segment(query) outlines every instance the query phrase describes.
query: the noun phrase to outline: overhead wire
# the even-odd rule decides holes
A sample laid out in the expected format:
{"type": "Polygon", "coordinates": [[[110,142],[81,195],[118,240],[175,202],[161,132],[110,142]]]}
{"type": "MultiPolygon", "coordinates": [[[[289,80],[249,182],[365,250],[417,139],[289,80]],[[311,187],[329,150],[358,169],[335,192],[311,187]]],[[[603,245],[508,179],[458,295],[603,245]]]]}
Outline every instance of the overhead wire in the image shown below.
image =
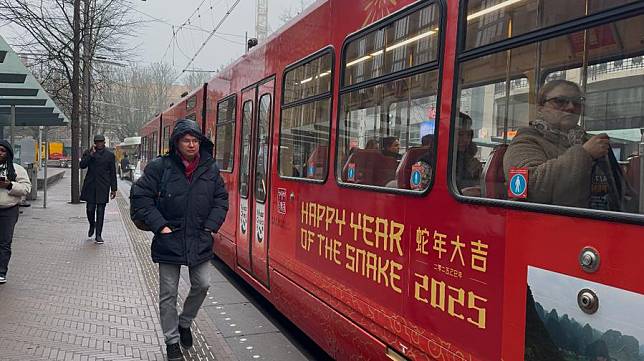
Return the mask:
{"type": "Polygon", "coordinates": [[[179,78],[192,64],[196,58],[201,52],[205,47],[208,42],[214,37],[217,31],[225,21],[240,2],[242,0],[236,0],[212,31],[207,38],[201,45],[200,47],[181,72],[174,80],[173,82],[179,79],[179,78]]]}

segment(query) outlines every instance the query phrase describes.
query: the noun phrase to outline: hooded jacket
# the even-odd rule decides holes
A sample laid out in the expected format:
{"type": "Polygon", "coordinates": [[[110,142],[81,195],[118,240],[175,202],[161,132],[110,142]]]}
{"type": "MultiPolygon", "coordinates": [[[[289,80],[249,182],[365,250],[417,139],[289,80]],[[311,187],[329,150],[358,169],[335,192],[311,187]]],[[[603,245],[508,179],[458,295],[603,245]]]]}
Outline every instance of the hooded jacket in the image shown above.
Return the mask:
{"type": "Polygon", "coordinates": [[[4,168],[4,170],[0,170],[0,177],[3,177],[11,181],[12,185],[10,190],[0,188],[0,208],[9,208],[17,205],[21,202],[22,198],[29,194],[31,191],[31,184],[26,170],[21,166],[13,162],[13,150],[10,143],[4,140],[0,140],[0,145],[4,147],[8,152],[8,158],[6,162],[7,165],[12,164],[15,172],[15,179],[13,174],[9,174],[8,167],[4,168]]]}
{"type": "MultiPolygon", "coordinates": [[[[602,209],[593,205],[592,188],[593,175],[600,174],[604,175],[609,188],[605,209],[616,211],[627,211],[629,207],[629,187],[611,152],[605,157],[595,160],[583,148],[582,144],[571,144],[568,138],[546,131],[539,130],[533,126],[519,129],[504,155],[504,169],[507,183],[509,176],[510,167],[528,168],[528,201],[540,203],[573,207],[602,209]]],[[[584,134],[583,141],[589,140],[589,134],[584,134]]]]}
{"type": "Polygon", "coordinates": [[[190,266],[199,264],[212,258],[212,233],[217,232],[224,221],[228,210],[228,195],[218,169],[212,156],[213,143],[204,136],[196,122],[189,120],[180,120],[175,126],[169,144],[169,153],[150,162],[144,170],[144,175],[132,186],[131,195],[132,218],[143,222],[155,233],[151,249],[152,258],[154,262],[186,265],[190,266]],[[197,168],[193,173],[191,182],[184,175],[185,168],[177,151],[177,143],[185,134],[190,134],[200,139],[200,159],[197,168]],[[165,227],[169,227],[173,233],[161,234],[160,231],[165,227]]]}

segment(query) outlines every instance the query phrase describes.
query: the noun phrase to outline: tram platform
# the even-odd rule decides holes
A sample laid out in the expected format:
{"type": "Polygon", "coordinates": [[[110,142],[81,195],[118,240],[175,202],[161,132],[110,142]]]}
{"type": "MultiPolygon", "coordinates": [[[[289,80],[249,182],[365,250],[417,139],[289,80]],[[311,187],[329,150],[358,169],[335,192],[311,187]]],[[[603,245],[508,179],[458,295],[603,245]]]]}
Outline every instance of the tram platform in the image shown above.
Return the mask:
{"type": "MultiPolygon", "coordinates": [[[[107,205],[103,235],[106,244],[98,245],[88,238],[84,204],[69,204],[70,176],[66,175],[49,189],[47,208],[42,208],[42,196],[32,203],[32,207],[23,209],[15,231],[7,283],[0,286],[0,359],[7,361],[18,360],[165,360],[165,347],[158,317],[158,267],[150,259],[149,250],[151,234],[137,230],[129,219],[129,183],[120,181],[118,198],[107,205]]],[[[207,298],[192,328],[195,341],[192,349],[184,354],[187,360],[303,360],[317,358],[291,341],[271,315],[258,308],[247,291],[231,282],[224,266],[215,260],[211,272],[211,287],[207,298]]],[[[180,302],[190,289],[188,275],[183,273],[180,282],[180,302]]]]}

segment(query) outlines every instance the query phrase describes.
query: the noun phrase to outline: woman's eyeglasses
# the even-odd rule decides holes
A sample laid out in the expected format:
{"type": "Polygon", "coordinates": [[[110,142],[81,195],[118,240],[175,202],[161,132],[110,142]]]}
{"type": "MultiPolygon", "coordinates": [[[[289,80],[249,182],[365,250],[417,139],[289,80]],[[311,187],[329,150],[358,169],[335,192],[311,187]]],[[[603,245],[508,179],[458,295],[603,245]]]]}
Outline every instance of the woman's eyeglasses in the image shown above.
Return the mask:
{"type": "Polygon", "coordinates": [[[572,97],[566,96],[558,96],[545,99],[544,104],[550,102],[559,108],[565,108],[568,104],[572,103],[576,107],[580,107],[585,101],[585,97],[581,96],[576,96],[572,97]]]}

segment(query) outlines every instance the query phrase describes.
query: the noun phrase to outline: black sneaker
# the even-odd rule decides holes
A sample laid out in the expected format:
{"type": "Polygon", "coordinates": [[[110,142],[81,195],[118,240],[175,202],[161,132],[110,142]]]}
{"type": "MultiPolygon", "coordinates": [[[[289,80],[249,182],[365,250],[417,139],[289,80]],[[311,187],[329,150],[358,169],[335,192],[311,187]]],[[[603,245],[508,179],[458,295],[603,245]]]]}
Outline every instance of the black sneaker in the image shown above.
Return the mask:
{"type": "Polygon", "coordinates": [[[3,284],[7,282],[7,280],[6,275],[4,275],[0,274],[0,284],[3,284]]]}
{"type": "Polygon", "coordinates": [[[174,343],[176,344],[167,345],[166,347],[167,357],[168,361],[180,361],[184,360],[184,359],[179,343],[174,343]]]}
{"type": "Polygon", "coordinates": [[[180,340],[181,346],[182,346],[187,349],[192,347],[193,345],[193,340],[190,328],[184,328],[180,326],[178,328],[180,336],[180,340]]]}
{"type": "Polygon", "coordinates": [[[95,241],[96,244],[103,244],[104,242],[104,241],[101,236],[97,235],[95,241]]]}
{"type": "Polygon", "coordinates": [[[88,237],[92,237],[94,233],[95,229],[95,226],[91,224],[90,224],[88,232],[88,237]]]}

